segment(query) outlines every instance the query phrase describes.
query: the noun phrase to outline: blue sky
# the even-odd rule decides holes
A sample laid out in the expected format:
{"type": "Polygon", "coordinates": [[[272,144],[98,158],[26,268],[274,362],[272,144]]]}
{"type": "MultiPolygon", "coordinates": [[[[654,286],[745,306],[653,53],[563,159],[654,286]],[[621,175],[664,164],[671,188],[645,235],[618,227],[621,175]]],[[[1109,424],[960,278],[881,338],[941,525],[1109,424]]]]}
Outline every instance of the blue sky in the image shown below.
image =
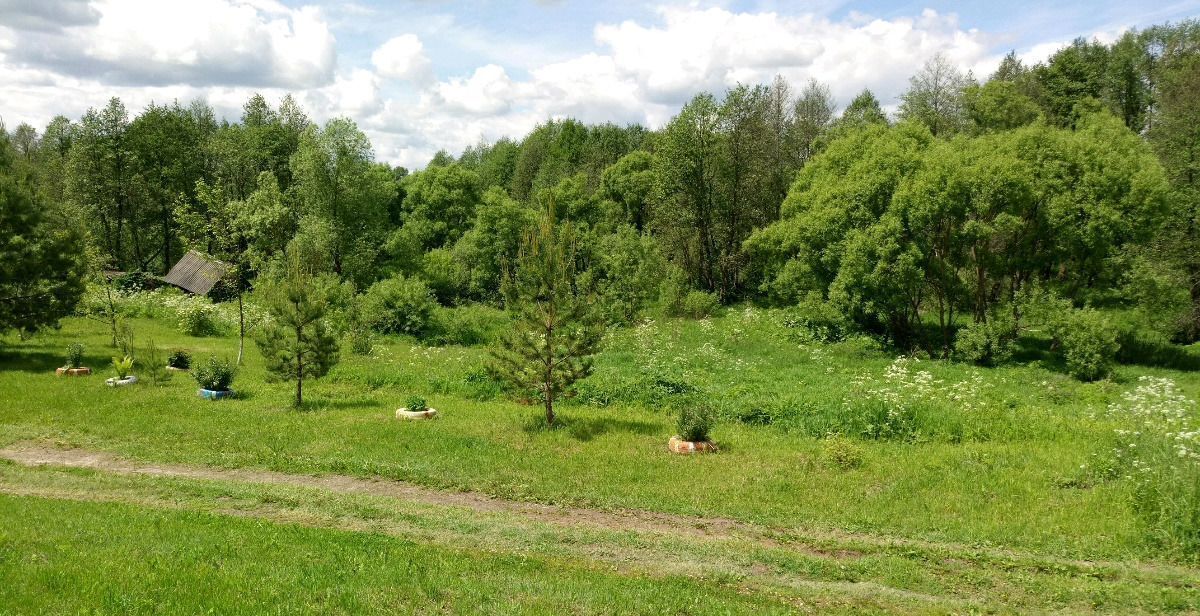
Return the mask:
{"type": "Polygon", "coordinates": [[[791,2],[586,2],[562,1],[476,2],[333,0],[0,0],[0,115],[10,127],[21,121],[42,127],[55,113],[77,118],[89,107],[103,105],[110,96],[120,96],[135,113],[148,103],[203,98],[222,115],[236,120],[242,103],[256,91],[275,101],[292,92],[315,120],[348,115],[372,138],[379,159],[418,168],[438,149],[460,152],[465,146],[506,136],[521,136],[541,120],[571,116],[590,122],[639,122],[657,128],[689,98],[700,90],[719,92],[737,83],[765,82],[780,73],[798,89],[810,78],[826,83],[842,104],[863,88],[870,88],[890,107],[921,64],[937,53],[979,76],[987,76],[1006,51],[1014,48],[1028,63],[1038,62],[1077,35],[1109,41],[1125,30],[1200,15],[1200,0],[1145,4],[1125,2],[841,2],[830,0],[791,2]]]}

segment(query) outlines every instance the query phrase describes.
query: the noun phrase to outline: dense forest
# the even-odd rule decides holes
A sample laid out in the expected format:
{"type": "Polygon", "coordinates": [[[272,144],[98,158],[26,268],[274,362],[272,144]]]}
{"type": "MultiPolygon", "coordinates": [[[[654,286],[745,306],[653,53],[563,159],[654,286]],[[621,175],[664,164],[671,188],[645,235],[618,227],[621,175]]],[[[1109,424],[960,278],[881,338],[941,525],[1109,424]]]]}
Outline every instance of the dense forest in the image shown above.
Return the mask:
{"type": "Polygon", "coordinates": [[[1021,328],[1037,322],[1058,329],[1082,376],[1098,375],[1089,357],[1116,354],[1118,335],[1191,343],[1200,334],[1200,21],[1127,32],[1112,45],[1079,39],[1036,66],[1027,66],[1011,53],[987,79],[962,73],[940,55],[918,68],[892,117],[869,90],[840,110],[822,83],[741,85],[722,93],[698,93],[661,129],[549,119],[521,139],[478,144],[456,156],[441,151],[419,172],[375,161],[369,140],[348,117],[314,124],[289,96],[274,107],[260,95],[247,102],[239,122],[219,120],[205,103],[151,105],[134,117],[118,98],[75,119],[58,116],[40,131],[25,123],[0,133],[0,192],[4,197],[0,327],[29,331],[72,311],[86,284],[105,270],[162,275],[191,247],[238,266],[234,295],[283,270],[288,254],[336,277],[362,301],[364,318],[378,331],[424,335],[428,304],[506,306],[503,280],[545,211],[572,230],[573,293],[590,298],[608,324],[630,323],[649,313],[704,315],[721,305],[745,301],[796,308],[797,317],[832,336],[849,331],[868,332],[898,346],[985,363],[1000,359],[1021,328]],[[1100,348],[1071,346],[1078,331],[1100,348]]]}

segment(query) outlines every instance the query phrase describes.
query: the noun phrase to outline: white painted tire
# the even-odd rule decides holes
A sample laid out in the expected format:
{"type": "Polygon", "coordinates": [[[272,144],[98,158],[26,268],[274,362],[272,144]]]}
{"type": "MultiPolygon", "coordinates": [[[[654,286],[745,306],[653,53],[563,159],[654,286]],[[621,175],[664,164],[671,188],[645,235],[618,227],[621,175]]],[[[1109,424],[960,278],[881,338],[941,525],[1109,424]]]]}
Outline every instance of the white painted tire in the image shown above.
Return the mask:
{"type": "Polygon", "coordinates": [[[403,407],[396,411],[396,415],[397,419],[408,420],[419,420],[432,419],[437,416],[437,410],[435,409],[429,408],[423,411],[410,411],[403,407]]]}
{"type": "Polygon", "coordinates": [[[121,387],[131,385],[137,382],[137,376],[131,375],[123,379],[119,379],[115,377],[111,377],[105,381],[106,385],[113,387],[121,387]]]}

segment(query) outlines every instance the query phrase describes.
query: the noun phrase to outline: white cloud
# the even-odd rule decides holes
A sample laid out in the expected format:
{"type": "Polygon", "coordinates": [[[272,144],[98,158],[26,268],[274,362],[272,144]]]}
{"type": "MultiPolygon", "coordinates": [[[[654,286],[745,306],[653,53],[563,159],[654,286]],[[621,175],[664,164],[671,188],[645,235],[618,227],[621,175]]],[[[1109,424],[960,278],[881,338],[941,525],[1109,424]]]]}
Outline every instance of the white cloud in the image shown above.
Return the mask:
{"type": "Polygon", "coordinates": [[[134,85],[264,85],[297,88],[321,86],[334,78],[335,40],[316,7],[288,8],[272,0],[196,0],[184,3],[149,0],[97,0],[89,6],[96,15],[96,22],[52,31],[23,31],[13,54],[22,63],[80,77],[99,76],[107,82],[134,85]]]}
{"type": "MultiPolygon", "coordinates": [[[[653,21],[595,25],[592,46],[571,56],[532,53],[537,42],[525,42],[521,63],[485,59],[467,73],[435,81],[429,47],[458,30],[422,30],[423,39],[401,32],[355,57],[360,63],[337,67],[335,41],[321,11],[311,7],[291,8],[273,0],[197,0],[185,4],[142,0],[93,0],[83,12],[78,1],[59,0],[40,10],[0,27],[0,110],[10,126],[23,120],[41,126],[56,112],[76,118],[89,106],[102,106],[110,96],[120,96],[134,114],[149,102],[205,98],[225,117],[236,119],[245,100],[256,90],[275,101],[292,90],[313,119],[321,122],[338,115],[350,115],[371,138],[381,159],[411,167],[421,167],[438,148],[456,152],[481,140],[522,136],[538,123],[551,118],[574,117],[586,122],[640,123],[659,128],[693,95],[704,89],[718,94],[738,83],[765,83],[781,73],[797,88],[810,77],[827,83],[842,105],[864,88],[871,88],[886,106],[893,106],[911,74],[937,52],[983,78],[993,70],[1004,50],[997,36],[960,26],[956,17],[927,10],[918,16],[880,19],[857,13],[836,20],[817,14],[787,15],[774,12],[739,12],[723,8],[661,7],[653,21]],[[67,25],[47,30],[43,13],[52,10],[76,16],[67,25]]],[[[1025,50],[1031,59],[1043,59],[1057,43],[1025,50]]],[[[0,10],[8,8],[16,0],[0,0],[0,10]]]]}
{"type": "Polygon", "coordinates": [[[469,78],[456,78],[435,84],[432,91],[445,109],[476,115],[494,115],[507,113],[517,98],[518,91],[504,68],[493,63],[477,68],[469,78]]]}
{"type": "Polygon", "coordinates": [[[379,74],[385,78],[402,79],[420,82],[428,81],[432,78],[431,63],[429,59],[425,54],[423,45],[417,36],[410,34],[404,34],[390,39],[374,51],[372,55],[372,62],[379,74]]]}

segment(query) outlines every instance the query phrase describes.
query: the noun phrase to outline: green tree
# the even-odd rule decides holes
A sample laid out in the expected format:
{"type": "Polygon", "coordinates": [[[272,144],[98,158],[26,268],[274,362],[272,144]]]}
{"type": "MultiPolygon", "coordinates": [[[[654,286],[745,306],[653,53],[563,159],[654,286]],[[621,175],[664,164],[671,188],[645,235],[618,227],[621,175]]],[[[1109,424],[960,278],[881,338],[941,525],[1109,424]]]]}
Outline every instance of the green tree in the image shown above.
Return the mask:
{"type": "Polygon", "coordinates": [[[239,342],[237,365],[242,363],[246,330],[244,298],[254,271],[263,269],[272,257],[281,253],[292,234],[293,214],[283,203],[283,198],[273,174],[264,170],[258,178],[259,188],[243,201],[229,199],[220,186],[210,186],[201,179],[196,186],[196,201],[178,209],[176,217],[184,238],[193,246],[207,246],[209,254],[230,264],[232,268],[231,276],[238,302],[239,322],[239,342]]]}
{"type": "Polygon", "coordinates": [[[71,151],[67,175],[67,196],[86,216],[112,265],[119,269],[125,269],[131,263],[126,236],[131,235],[129,222],[133,214],[133,194],[132,177],[136,158],[127,143],[128,113],[119,99],[113,98],[103,110],[89,109],[82,119],[71,151]]]}
{"type": "Polygon", "coordinates": [[[7,136],[0,127],[0,331],[32,331],[54,324],[72,311],[82,295],[88,263],[83,258],[83,235],[75,223],[63,215],[61,209],[36,202],[29,187],[12,176],[12,155],[7,136]]]}
{"type": "Polygon", "coordinates": [[[554,404],[559,398],[570,395],[574,383],[589,374],[602,332],[592,309],[592,302],[574,287],[576,249],[573,226],[555,223],[554,205],[548,202],[546,212],[537,228],[528,235],[511,272],[505,279],[504,288],[508,308],[514,315],[514,323],[493,350],[489,369],[494,376],[519,389],[537,393],[543,400],[547,425],[555,423],[554,404]]]}
{"type": "Polygon", "coordinates": [[[963,91],[972,83],[969,77],[963,75],[943,54],[937,54],[925,63],[917,74],[910,78],[910,88],[901,96],[900,119],[917,121],[925,125],[934,136],[951,135],[961,131],[967,125],[963,102],[963,91]]]}
{"type": "Polygon", "coordinates": [[[303,384],[305,379],[317,379],[325,375],[338,361],[338,340],[325,322],[336,292],[337,282],[329,276],[316,275],[307,264],[294,256],[289,258],[286,270],[280,278],[271,280],[263,285],[262,292],[266,308],[272,317],[271,322],[262,328],[256,341],[263,356],[266,367],[277,378],[296,381],[294,406],[299,409],[303,403],[303,384]]]}
{"type": "Polygon", "coordinates": [[[395,194],[396,188],[390,168],[374,163],[369,140],[350,119],[334,118],[321,129],[311,126],[300,136],[298,149],[291,159],[291,171],[296,184],[296,190],[306,215],[319,217],[327,221],[335,236],[332,257],[334,271],[355,281],[360,287],[368,285],[374,278],[376,250],[383,243],[388,204],[395,194]]]}

